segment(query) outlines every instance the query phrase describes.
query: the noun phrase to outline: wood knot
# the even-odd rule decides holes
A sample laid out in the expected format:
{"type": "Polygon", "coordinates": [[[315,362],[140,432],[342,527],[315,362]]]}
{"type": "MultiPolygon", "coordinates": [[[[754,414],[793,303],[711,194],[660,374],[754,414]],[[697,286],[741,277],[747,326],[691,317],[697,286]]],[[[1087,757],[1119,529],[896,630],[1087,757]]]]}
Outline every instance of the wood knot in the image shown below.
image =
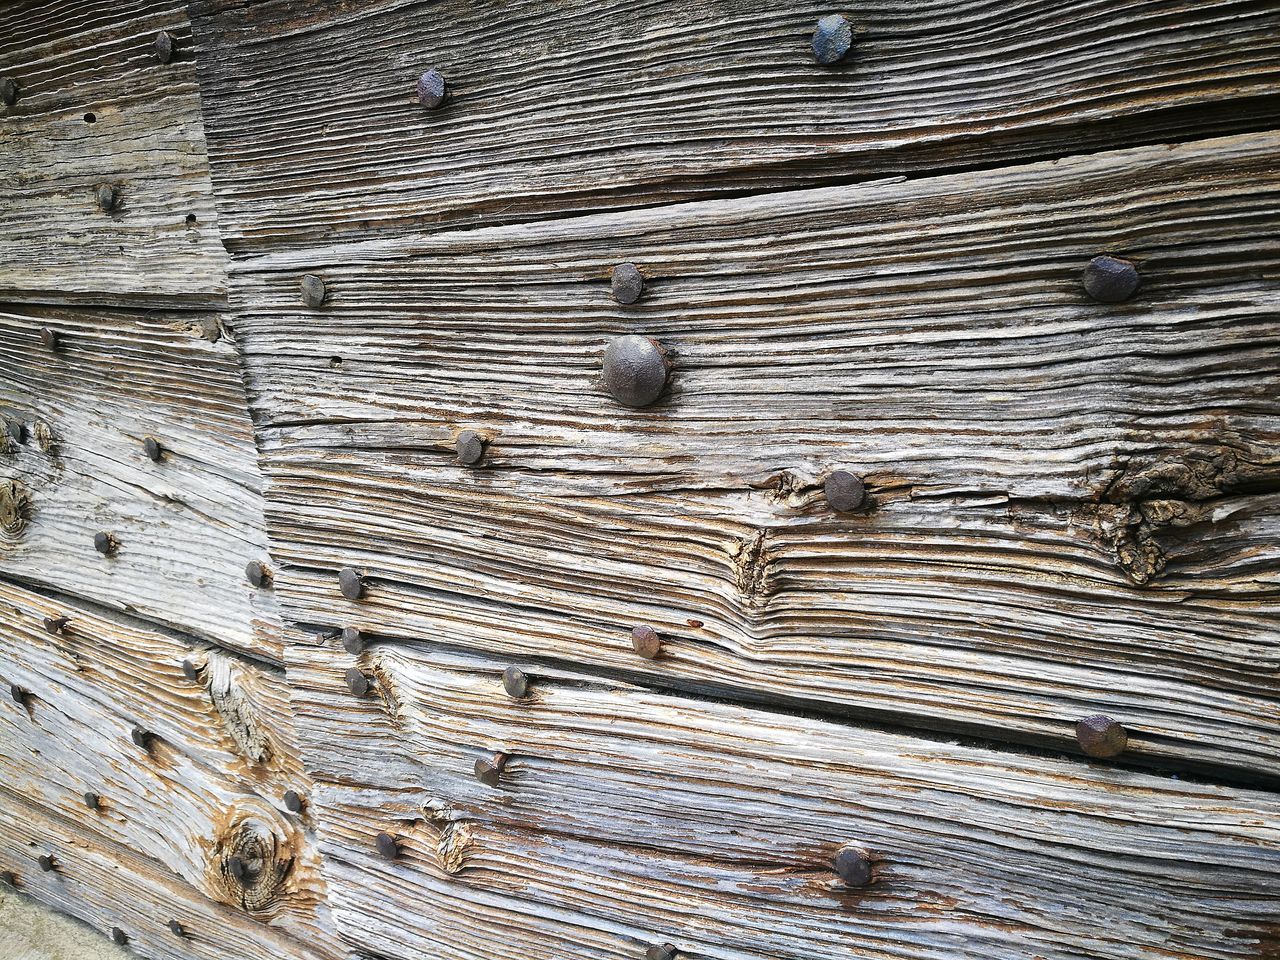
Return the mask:
{"type": "Polygon", "coordinates": [[[436,846],[440,867],[446,874],[456,874],[462,870],[467,855],[474,842],[472,831],[467,824],[460,822],[453,822],[448,824],[440,831],[436,846]]]}
{"type": "Polygon", "coordinates": [[[50,425],[42,420],[37,420],[33,426],[32,432],[36,445],[40,452],[46,455],[52,455],[57,445],[57,439],[50,425]]]}
{"type": "Polygon", "coordinates": [[[24,532],[28,523],[32,508],[31,498],[24,485],[17,479],[0,480],[0,543],[12,543],[17,541],[24,532]]]}
{"type": "Polygon", "coordinates": [[[237,903],[246,911],[256,914],[272,914],[277,910],[283,897],[285,882],[292,870],[294,862],[291,845],[264,820],[248,817],[238,822],[220,838],[216,854],[218,866],[217,884],[224,900],[237,903]]]}
{"type": "Polygon", "coordinates": [[[757,606],[767,599],[771,589],[770,562],[766,531],[759,530],[737,542],[731,552],[736,585],[740,594],[749,606],[757,606]]]}
{"type": "Polygon", "coordinates": [[[233,742],[237,752],[251,762],[257,764],[267,763],[272,758],[272,746],[268,733],[261,724],[251,691],[246,685],[242,676],[243,668],[231,657],[211,652],[205,666],[210,699],[225,731],[233,742]]]}

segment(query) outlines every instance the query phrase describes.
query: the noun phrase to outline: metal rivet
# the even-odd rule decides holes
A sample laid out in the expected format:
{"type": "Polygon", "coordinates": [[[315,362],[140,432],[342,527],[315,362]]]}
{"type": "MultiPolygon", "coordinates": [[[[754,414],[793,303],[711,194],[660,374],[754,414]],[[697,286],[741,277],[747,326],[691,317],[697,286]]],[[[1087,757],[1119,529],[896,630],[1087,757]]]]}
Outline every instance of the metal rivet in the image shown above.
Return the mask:
{"type": "Polygon", "coordinates": [[[529,689],[529,681],[527,675],[521,670],[514,666],[508,666],[503,673],[503,685],[507,694],[514,698],[522,698],[526,696],[529,689]]]}
{"type": "Polygon", "coordinates": [[[491,787],[498,787],[502,773],[507,763],[508,755],[504,753],[498,752],[491,758],[481,758],[476,760],[474,767],[475,776],[482,783],[491,787]]]}
{"type": "Polygon", "coordinates": [[[56,863],[54,857],[48,853],[37,857],[37,862],[41,870],[45,872],[52,872],[56,867],[56,863]]]}
{"type": "Polygon", "coordinates": [[[1107,255],[1093,257],[1083,272],[1082,281],[1086,293],[1095,300],[1108,303],[1118,303],[1130,299],[1137,291],[1141,284],[1141,278],[1136,265],[1132,261],[1107,255]]]}
{"type": "Polygon", "coordinates": [[[170,919],[167,923],[168,929],[172,932],[175,937],[183,938],[187,935],[185,929],[181,923],[175,919],[170,919]]]}
{"type": "Polygon", "coordinates": [[[288,790],[283,794],[283,799],[286,809],[293,813],[300,813],[303,809],[304,805],[304,801],[301,795],[295,790],[288,790]]]}
{"type": "Polygon", "coordinates": [[[144,449],[148,458],[154,462],[161,462],[164,455],[164,450],[160,443],[153,437],[147,436],[143,442],[144,449]]]}
{"type": "Polygon", "coordinates": [[[1076,737],[1081,748],[1088,756],[1101,759],[1112,758],[1122,753],[1127,747],[1127,732],[1120,723],[1104,715],[1094,715],[1076,722],[1076,737]]]}
{"type": "Polygon", "coordinates": [[[304,303],[313,308],[317,308],[325,302],[327,294],[326,287],[323,281],[317,275],[308,274],[301,277],[301,292],[304,303]]]}
{"type": "Polygon", "coordinates": [[[105,212],[112,212],[116,207],[118,199],[118,194],[115,188],[110,185],[105,184],[98,187],[97,192],[97,198],[100,208],[105,212]]]}
{"type": "Polygon", "coordinates": [[[417,83],[416,91],[420,103],[428,109],[436,109],[443,105],[448,98],[448,87],[444,77],[438,70],[432,68],[423,73],[417,83]]]}
{"type": "Polygon", "coordinates": [[[113,927],[111,931],[111,939],[118,945],[123,946],[127,944],[129,939],[126,933],[120,927],[113,927]]]}
{"type": "Polygon", "coordinates": [[[465,465],[474,465],[480,462],[484,455],[486,444],[484,438],[476,432],[471,430],[464,430],[458,436],[456,442],[456,455],[459,462],[465,465]]]}
{"type": "Polygon", "coordinates": [[[15,684],[10,684],[10,691],[12,700],[19,705],[25,705],[28,694],[26,690],[15,684]]]}
{"type": "Polygon", "coordinates": [[[635,264],[627,262],[616,265],[612,271],[611,284],[612,294],[617,301],[624,304],[632,304],[639,300],[644,290],[644,278],[635,264]]]}
{"type": "Polygon", "coordinates": [[[656,659],[661,651],[662,643],[660,636],[650,627],[646,625],[639,625],[632,628],[632,644],[636,653],[647,659],[656,659]]]}
{"type": "Polygon", "coordinates": [[[341,633],[341,643],[344,649],[349,653],[356,655],[362,652],[364,645],[364,638],[362,632],[356,628],[350,627],[345,627],[341,633]]]}
{"type": "Polygon", "coordinates": [[[43,619],[43,625],[46,632],[56,635],[61,633],[71,621],[69,617],[63,616],[51,617],[43,619]]]}
{"type": "Polygon", "coordinates": [[[370,684],[368,679],[358,668],[351,668],[345,672],[344,677],[349,690],[354,695],[360,697],[366,696],[370,689],[370,684]]]}
{"type": "Polygon", "coordinates": [[[812,49],[815,62],[824,65],[832,65],[843,59],[853,46],[853,26],[849,18],[841,14],[833,14],[821,18],[817,23],[812,39],[812,49]]]}
{"type": "Polygon", "coordinates": [[[155,35],[154,42],[154,53],[158,61],[163,64],[167,64],[171,62],[173,58],[176,46],[175,41],[171,34],[165,31],[160,31],[155,35]]]}
{"type": "Polygon", "coordinates": [[[59,347],[59,336],[55,331],[47,327],[42,327],[39,331],[39,335],[42,345],[47,349],[51,351],[56,351],[59,347]]]}
{"type": "Polygon", "coordinates": [[[621,404],[631,407],[643,407],[652,404],[662,393],[666,385],[670,367],[664,350],[656,341],[640,335],[626,335],[613,339],[605,350],[603,364],[605,385],[611,396],[621,404]]]}
{"type": "Polygon", "coordinates": [[[94,792],[87,792],[82,796],[87,807],[92,810],[99,810],[101,806],[101,801],[99,795],[94,792]]]}
{"type": "Polygon", "coordinates": [[[399,854],[399,844],[395,837],[386,832],[380,832],[376,838],[376,847],[379,853],[384,859],[391,860],[395,860],[399,854]]]}
{"type": "Polygon", "coordinates": [[[7,871],[0,872],[0,882],[2,882],[6,885],[13,888],[17,888],[17,875],[12,871],[5,870],[7,871]]]}
{"type": "Polygon", "coordinates": [[[677,950],[675,946],[669,943],[655,944],[648,947],[645,954],[646,960],[673,960],[677,955],[677,950]]]}
{"type": "Polygon", "coordinates": [[[154,734],[140,727],[134,727],[131,731],[131,740],[139,747],[145,750],[150,750],[155,738],[154,734]]]}
{"type": "Polygon", "coordinates": [[[0,98],[7,106],[13,106],[17,101],[20,87],[15,79],[11,77],[5,77],[0,80],[0,98]]]}
{"type": "Polygon", "coordinates": [[[830,508],[839,512],[849,512],[857,510],[864,505],[866,497],[864,482],[849,471],[839,470],[831,473],[826,479],[824,485],[825,497],[830,508]]]}
{"type": "Polygon", "coordinates": [[[343,596],[350,600],[360,600],[364,595],[365,590],[363,578],[356,570],[350,567],[345,567],[340,570],[338,575],[340,590],[343,596]]]}
{"type": "Polygon", "coordinates": [[[872,878],[872,860],[865,851],[851,846],[845,846],[838,851],[833,860],[833,870],[847,886],[856,887],[863,887],[869,884],[872,878]]]}
{"type": "Polygon", "coordinates": [[[199,681],[199,669],[195,663],[189,659],[184,659],[181,664],[182,672],[187,680],[194,683],[199,681]]]}
{"type": "Polygon", "coordinates": [[[101,554],[105,556],[112,556],[118,551],[119,543],[112,533],[108,532],[100,532],[94,535],[94,548],[101,554]]]}
{"type": "Polygon", "coordinates": [[[246,578],[251,585],[260,589],[271,585],[272,581],[272,576],[269,570],[261,561],[253,560],[246,565],[245,572],[246,578]]]}

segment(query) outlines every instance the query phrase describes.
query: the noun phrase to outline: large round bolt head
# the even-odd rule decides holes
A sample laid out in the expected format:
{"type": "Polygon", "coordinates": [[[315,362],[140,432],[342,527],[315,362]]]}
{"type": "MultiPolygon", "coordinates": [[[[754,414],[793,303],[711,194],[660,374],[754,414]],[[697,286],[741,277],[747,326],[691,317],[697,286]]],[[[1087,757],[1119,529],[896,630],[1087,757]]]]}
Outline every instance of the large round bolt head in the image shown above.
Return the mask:
{"type": "Polygon", "coordinates": [[[1104,715],[1094,715],[1081,720],[1076,725],[1076,737],[1081,748],[1088,756],[1100,759],[1108,759],[1120,755],[1127,747],[1127,733],[1120,723],[1104,715]]]}
{"type": "Polygon", "coordinates": [[[644,279],[638,268],[633,263],[622,263],[614,267],[612,272],[611,285],[613,296],[619,302],[625,304],[631,304],[640,299],[644,289],[644,279]]]}
{"type": "Polygon", "coordinates": [[[117,192],[113,186],[104,184],[99,187],[97,191],[97,197],[100,208],[105,212],[110,212],[116,208],[118,198],[117,192]]]}
{"type": "Polygon", "coordinates": [[[340,590],[343,596],[350,600],[360,600],[364,594],[364,583],[363,578],[354,568],[346,567],[340,570],[338,575],[340,590]]]}
{"type": "Polygon", "coordinates": [[[636,653],[647,659],[656,659],[661,651],[661,638],[654,629],[646,625],[639,625],[632,628],[632,645],[636,653]]]}
{"type": "Polygon", "coordinates": [[[823,65],[832,65],[843,59],[853,46],[853,30],[851,21],[843,14],[833,14],[821,18],[817,23],[812,40],[812,50],[816,62],[823,65]]]}
{"type": "Polygon", "coordinates": [[[344,649],[350,654],[357,655],[363,650],[364,642],[364,638],[362,633],[359,629],[351,627],[344,627],[341,633],[341,643],[344,649]]]}
{"type": "Polygon", "coordinates": [[[503,673],[503,688],[510,697],[519,699],[525,697],[529,689],[529,681],[527,675],[521,670],[514,666],[508,666],[503,673]]]}
{"type": "Polygon", "coordinates": [[[474,430],[464,430],[458,436],[456,442],[456,455],[459,462],[469,466],[478,464],[484,456],[485,448],[485,442],[483,437],[474,430]]]}
{"type": "Polygon", "coordinates": [[[833,861],[833,870],[847,886],[856,887],[863,887],[869,884],[872,878],[872,861],[865,851],[851,846],[845,846],[838,851],[833,861]]]}
{"type": "Polygon", "coordinates": [[[1128,260],[1105,255],[1094,257],[1083,271],[1082,282],[1086,293],[1095,300],[1107,303],[1118,303],[1130,299],[1137,291],[1141,284],[1141,277],[1135,264],[1128,260]]]}
{"type": "Polygon", "coordinates": [[[428,70],[422,74],[417,83],[417,95],[421,104],[428,109],[436,109],[443,105],[448,98],[448,90],[446,80],[440,72],[434,68],[428,70]]]}
{"type": "Polygon", "coordinates": [[[308,306],[314,308],[321,306],[325,302],[327,294],[326,287],[322,279],[316,275],[308,274],[301,278],[301,293],[304,303],[308,306]]]}
{"type": "Polygon", "coordinates": [[[605,350],[603,368],[605,384],[611,396],[621,404],[636,408],[648,406],[658,399],[666,386],[669,368],[664,351],[656,341],[640,335],[626,335],[613,339],[605,350]]]}
{"type": "Polygon", "coordinates": [[[827,478],[824,485],[825,497],[831,509],[840,512],[852,512],[862,507],[865,501],[865,487],[861,479],[847,471],[839,470],[831,473],[827,478]]]}
{"type": "Polygon", "coordinates": [[[399,845],[395,837],[388,833],[382,832],[377,835],[376,840],[376,846],[379,853],[382,857],[388,860],[395,860],[399,854],[399,845]]]}
{"type": "Polygon", "coordinates": [[[344,678],[350,692],[357,697],[362,697],[368,695],[370,688],[370,684],[368,678],[357,668],[351,668],[344,672],[344,678]]]}

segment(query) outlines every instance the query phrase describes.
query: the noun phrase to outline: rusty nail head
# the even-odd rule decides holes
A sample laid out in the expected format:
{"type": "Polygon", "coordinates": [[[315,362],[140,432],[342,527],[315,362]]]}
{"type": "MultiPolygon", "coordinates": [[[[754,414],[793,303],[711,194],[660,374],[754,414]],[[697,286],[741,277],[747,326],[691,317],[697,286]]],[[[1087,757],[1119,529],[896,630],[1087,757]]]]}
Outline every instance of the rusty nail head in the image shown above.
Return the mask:
{"type": "Polygon", "coordinates": [[[51,351],[55,351],[59,348],[58,335],[54,330],[47,327],[42,327],[39,332],[39,336],[42,343],[45,348],[51,351]]]}
{"type": "Polygon", "coordinates": [[[479,463],[483,457],[486,444],[484,438],[476,432],[471,430],[464,430],[458,435],[456,443],[456,455],[459,462],[465,465],[474,465],[479,463]]]}
{"type": "Polygon", "coordinates": [[[1084,753],[1091,757],[1102,759],[1112,758],[1122,753],[1127,747],[1127,732],[1120,723],[1104,715],[1094,715],[1076,722],[1076,738],[1084,753]]]}
{"type": "Polygon", "coordinates": [[[418,98],[421,104],[428,109],[436,109],[443,105],[448,100],[448,85],[442,74],[436,69],[432,68],[423,73],[418,80],[416,90],[418,98]]]}
{"type": "Polygon", "coordinates": [[[16,80],[11,77],[5,77],[0,80],[0,97],[6,105],[11,106],[15,104],[18,98],[19,86],[16,80]]]}
{"type": "Polygon", "coordinates": [[[645,954],[646,960],[674,960],[677,954],[677,950],[675,946],[669,943],[662,944],[654,944],[648,947],[645,954]]]}
{"type": "Polygon", "coordinates": [[[612,397],[623,405],[636,408],[648,406],[658,399],[666,386],[670,368],[665,352],[659,343],[647,337],[632,334],[618,337],[610,342],[604,353],[603,370],[606,388],[612,397]]]}
{"type": "Polygon", "coordinates": [[[485,785],[492,787],[498,786],[509,755],[500,752],[495,754],[492,758],[480,758],[475,761],[474,770],[476,778],[485,785]]]}
{"type": "Polygon", "coordinates": [[[357,668],[352,668],[345,671],[344,675],[346,683],[351,693],[356,696],[361,697],[365,696],[369,693],[370,685],[368,678],[357,668]]]}
{"type": "Polygon", "coordinates": [[[10,684],[10,690],[11,696],[14,702],[20,705],[25,705],[27,695],[27,691],[15,684],[10,684]]]}
{"type": "Polygon", "coordinates": [[[70,622],[70,618],[63,616],[55,617],[45,618],[43,622],[44,628],[49,634],[60,634],[70,622]]]}
{"type": "Polygon", "coordinates": [[[379,853],[384,859],[391,860],[395,860],[399,853],[399,844],[395,837],[386,832],[380,832],[376,838],[376,846],[379,853]]]}
{"type": "Polygon", "coordinates": [[[182,924],[175,919],[170,919],[167,923],[168,928],[173,934],[175,936],[180,938],[185,937],[186,933],[182,924]]]}
{"type": "Polygon", "coordinates": [[[646,625],[639,625],[632,628],[632,644],[636,653],[647,659],[656,659],[661,651],[662,643],[660,636],[650,627],[646,625]]]}
{"type": "Polygon", "coordinates": [[[99,810],[101,806],[100,796],[94,792],[86,792],[83,797],[87,807],[92,810],[99,810]]]}
{"type": "Polygon", "coordinates": [[[364,638],[362,632],[356,628],[350,627],[345,627],[341,633],[341,642],[344,649],[349,653],[353,655],[357,655],[362,652],[364,645],[364,638]]]}
{"type": "Polygon", "coordinates": [[[840,512],[849,512],[857,510],[863,506],[866,498],[865,487],[861,479],[848,471],[838,470],[828,475],[824,484],[824,491],[827,502],[831,509],[840,512]]]}
{"type": "Polygon", "coordinates": [[[17,884],[17,875],[12,871],[5,870],[7,871],[0,872],[0,881],[11,887],[16,888],[17,884]]]}
{"type": "Polygon", "coordinates": [[[149,459],[157,463],[161,461],[165,452],[160,444],[154,437],[146,436],[143,441],[144,449],[149,459]]]}
{"type": "Polygon", "coordinates": [[[56,866],[55,858],[50,854],[43,854],[37,858],[37,862],[43,872],[50,872],[54,870],[56,866]]]}
{"type": "Polygon", "coordinates": [[[169,64],[173,59],[176,46],[173,36],[166,31],[160,31],[154,37],[154,52],[158,61],[163,64],[169,64]]]}
{"type": "Polygon", "coordinates": [[[111,939],[118,945],[123,946],[127,944],[129,939],[126,933],[120,927],[113,927],[111,931],[111,939]]]}
{"type": "Polygon", "coordinates": [[[272,581],[271,573],[261,561],[253,560],[246,565],[245,572],[246,578],[253,587],[257,588],[262,588],[271,585],[272,581]]]}
{"type": "Polygon", "coordinates": [[[112,556],[117,552],[119,544],[115,537],[109,532],[98,532],[94,537],[94,548],[101,554],[105,556],[112,556]]]}
{"type": "Polygon", "coordinates": [[[822,65],[832,65],[842,60],[849,52],[853,45],[853,26],[848,17],[842,14],[832,14],[821,18],[817,23],[812,39],[812,50],[815,61],[822,65]]]}
{"type": "Polygon", "coordinates": [[[354,568],[345,567],[340,570],[338,575],[340,590],[343,596],[350,600],[360,600],[364,595],[364,584],[363,577],[354,568]]]}
{"type": "Polygon", "coordinates": [[[97,197],[100,208],[105,212],[110,212],[115,209],[118,198],[116,189],[112,185],[105,184],[99,186],[97,193],[97,197]]]}
{"type": "Polygon", "coordinates": [[[1093,257],[1083,272],[1082,281],[1085,291],[1092,299],[1106,303],[1118,303],[1130,299],[1137,291],[1141,284],[1141,278],[1136,265],[1132,261],[1107,255],[1093,257]]]}
{"type": "Polygon", "coordinates": [[[635,264],[627,262],[616,265],[612,270],[611,283],[612,294],[619,303],[626,304],[632,304],[639,300],[644,290],[644,278],[635,264]]]}
{"type": "Polygon", "coordinates": [[[299,813],[303,810],[304,805],[304,801],[301,795],[295,790],[289,790],[284,793],[283,799],[285,806],[290,812],[299,813]]]}
{"type": "Polygon", "coordinates": [[[836,854],[833,861],[833,870],[847,886],[856,887],[863,887],[869,884],[872,878],[872,861],[866,852],[853,846],[844,846],[836,854]]]}
{"type": "Polygon", "coordinates": [[[134,727],[131,731],[131,739],[137,746],[145,750],[149,750],[154,739],[154,735],[150,732],[140,727],[134,727]]]}
{"type": "Polygon", "coordinates": [[[199,670],[195,663],[189,659],[182,660],[182,671],[187,680],[193,683],[199,681],[199,670]]]}
{"type": "Polygon", "coordinates": [[[310,274],[302,276],[301,283],[302,299],[306,305],[316,309],[325,302],[327,294],[326,287],[320,277],[310,274]]]}
{"type": "Polygon", "coordinates": [[[503,673],[503,685],[506,692],[511,698],[523,698],[528,694],[529,682],[527,675],[521,670],[514,666],[508,666],[503,673]]]}

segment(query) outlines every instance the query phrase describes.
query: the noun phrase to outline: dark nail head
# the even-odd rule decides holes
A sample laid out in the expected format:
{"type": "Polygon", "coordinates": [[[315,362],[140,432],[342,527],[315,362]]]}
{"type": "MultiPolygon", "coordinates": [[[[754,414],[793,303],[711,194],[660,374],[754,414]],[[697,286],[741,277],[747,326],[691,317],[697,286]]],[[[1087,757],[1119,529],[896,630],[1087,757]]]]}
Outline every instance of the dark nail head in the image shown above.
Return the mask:
{"type": "Polygon", "coordinates": [[[11,684],[10,689],[11,697],[15,703],[21,705],[25,704],[27,696],[27,691],[15,684],[11,684]]]}
{"type": "Polygon", "coordinates": [[[42,327],[39,332],[40,339],[43,346],[50,351],[55,351],[59,348],[58,334],[53,330],[47,327],[42,327]]]}
{"type": "Polygon", "coordinates": [[[475,762],[474,769],[476,778],[485,785],[492,787],[498,787],[502,773],[507,761],[507,754],[499,753],[490,758],[480,758],[475,762]]]}
{"type": "Polygon", "coordinates": [[[11,77],[5,77],[0,80],[0,98],[7,106],[13,106],[17,101],[20,88],[16,80],[11,77]]]}
{"type": "Polygon", "coordinates": [[[603,365],[605,384],[610,395],[621,404],[631,407],[645,407],[657,400],[666,386],[669,368],[664,351],[656,341],[639,335],[624,335],[611,341],[605,351],[603,365]]]}
{"type": "Polygon", "coordinates": [[[456,455],[459,462],[465,465],[474,465],[480,462],[485,452],[485,441],[477,432],[470,430],[465,430],[458,435],[456,443],[456,455]]]}
{"type": "Polygon", "coordinates": [[[271,573],[262,562],[257,560],[252,560],[246,565],[245,572],[246,578],[251,585],[256,588],[262,588],[270,585],[272,581],[271,573]]]}
{"type": "Polygon", "coordinates": [[[341,633],[341,642],[344,649],[349,653],[356,655],[362,652],[364,645],[364,638],[361,631],[352,627],[345,627],[341,633]]]}
{"type": "Polygon", "coordinates": [[[163,64],[169,64],[173,59],[176,46],[174,39],[171,34],[165,31],[160,31],[155,35],[154,42],[154,52],[158,61],[163,64]]]}
{"type": "Polygon", "coordinates": [[[1104,715],[1094,715],[1076,722],[1076,738],[1084,753],[1093,758],[1106,759],[1116,757],[1127,748],[1127,732],[1120,723],[1104,715]]]}
{"type": "Polygon", "coordinates": [[[503,685],[507,694],[514,698],[523,698],[528,694],[529,682],[527,675],[521,670],[514,666],[508,666],[503,673],[503,685]]]}
{"type": "Polygon", "coordinates": [[[376,846],[379,853],[384,859],[391,860],[395,860],[399,854],[399,844],[395,837],[386,832],[380,832],[376,838],[376,846]]]}
{"type": "Polygon", "coordinates": [[[1141,284],[1141,278],[1136,265],[1130,260],[1104,255],[1095,257],[1091,260],[1084,270],[1082,280],[1086,293],[1095,300],[1107,303],[1118,303],[1130,299],[1137,291],[1141,284]]]}
{"type": "Polygon", "coordinates": [[[137,746],[145,750],[149,750],[154,740],[154,735],[148,731],[140,727],[134,727],[131,731],[131,739],[137,746]]]}
{"type": "Polygon", "coordinates": [[[175,937],[183,938],[186,934],[185,929],[181,923],[175,919],[170,919],[167,923],[167,927],[172,932],[175,937]]]}
{"type": "Polygon", "coordinates": [[[144,438],[143,444],[146,454],[151,461],[159,463],[162,460],[164,453],[162,446],[155,438],[149,436],[144,438]]]}
{"type": "Polygon", "coordinates": [[[84,795],[84,801],[87,807],[92,810],[96,810],[100,809],[101,803],[99,795],[94,792],[86,792],[84,795]]]}
{"type": "Polygon", "coordinates": [[[316,308],[322,305],[325,301],[327,293],[325,285],[321,278],[315,275],[308,274],[303,276],[301,282],[301,294],[304,302],[308,307],[316,308]]]}
{"type": "Polygon", "coordinates": [[[54,870],[56,866],[55,860],[53,856],[45,853],[37,858],[37,862],[41,870],[45,872],[50,872],[54,870]]]}
{"type": "Polygon", "coordinates": [[[676,947],[668,942],[663,944],[654,944],[648,947],[645,954],[646,960],[675,960],[677,953],[676,947]]]}
{"type": "Polygon", "coordinates": [[[370,684],[368,679],[359,669],[351,668],[346,671],[344,675],[349,691],[354,695],[360,697],[366,696],[369,692],[370,688],[370,684]]]}
{"type": "Polygon", "coordinates": [[[128,943],[129,939],[126,933],[120,927],[113,927],[111,931],[111,939],[118,945],[124,946],[128,943]]]}
{"type": "Polygon", "coordinates": [[[660,636],[650,627],[646,625],[639,625],[632,628],[632,644],[636,653],[647,659],[656,659],[661,651],[662,642],[660,636]]]}
{"type": "Polygon", "coordinates": [[[94,535],[94,546],[97,552],[105,556],[112,556],[118,551],[118,542],[114,536],[108,532],[100,532],[94,535]]]}
{"type": "Polygon", "coordinates": [[[199,669],[193,661],[189,659],[184,659],[181,666],[183,673],[187,680],[194,683],[199,681],[199,669]]]}
{"type": "Polygon", "coordinates": [[[350,600],[360,600],[364,595],[364,583],[363,578],[354,568],[346,567],[340,570],[338,575],[340,590],[343,596],[350,600]]]}
{"type": "Polygon", "coordinates": [[[447,84],[442,74],[434,68],[428,70],[422,74],[417,83],[417,95],[421,104],[428,109],[437,109],[445,103],[448,97],[447,84]]]}
{"type": "Polygon", "coordinates": [[[825,497],[830,508],[838,512],[849,512],[857,510],[865,504],[865,487],[861,479],[848,471],[839,470],[833,472],[826,478],[824,486],[825,497]]]}
{"type": "Polygon", "coordinates": [[[849,52],[853,44],[853,27],[851,21],[843,14],[832,14],[822,18],[817,22],[812,41],[812,49],[815,62],[824,65],[832,65],[843,59],[849,52]]]}
{"type": "Polygon", "coordinates": [[[100,185],[97,191],[97,197],[100,208],[105,212],[110,212],[116,208],[118,198],[117,191],[112,185],[100,185]]]}
{"type": "Polygon", "coordinates": [[[872,878],[872,861],[865,851],[849,846],[845,846],[838,851],[833,862],[833,870],[848,887],[863,887],[869,884],[872,878]]]}
{"type": "Polygon", "coordinates": [[[283,794],[283,799],[286,809],[293,813],[300,813],[303,809],[304,805],[304,801],[301,795],[295,790],[288,790],[283,794]]]}
{"type": "Polygon", "coordinates": [[[61,633],[70,622],[70,618],[63,616],[55,617],[45,618],[43,622],[44,628],[48,633],[56,635],[61,633]]]}
{"type": "Polygon", "coordinates": [[[611,280],[611,287],[613,296],[619,303],[632,304],[639,300],[644,290],[644,277],[633,263],[622,263],[613,268],[611,280]]]}

